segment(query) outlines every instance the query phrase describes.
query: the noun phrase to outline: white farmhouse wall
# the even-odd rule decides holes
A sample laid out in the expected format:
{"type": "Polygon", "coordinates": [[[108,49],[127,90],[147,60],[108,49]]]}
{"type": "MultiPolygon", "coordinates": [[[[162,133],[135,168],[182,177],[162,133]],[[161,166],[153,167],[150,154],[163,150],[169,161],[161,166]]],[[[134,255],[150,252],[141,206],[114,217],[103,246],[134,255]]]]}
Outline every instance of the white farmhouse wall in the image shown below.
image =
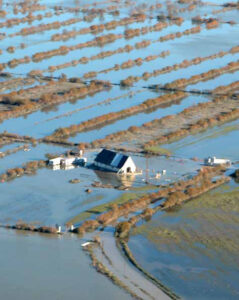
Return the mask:
{"type": "Polygon", "coordinates": [[[127,169],[130,168],[132,173],[136,172],[136,166],[133,161],[131,157],[128,157],[128,158],[123,166],[120,170],[121,171],[123,172],[121,173],[127,173],[127,169]]]}

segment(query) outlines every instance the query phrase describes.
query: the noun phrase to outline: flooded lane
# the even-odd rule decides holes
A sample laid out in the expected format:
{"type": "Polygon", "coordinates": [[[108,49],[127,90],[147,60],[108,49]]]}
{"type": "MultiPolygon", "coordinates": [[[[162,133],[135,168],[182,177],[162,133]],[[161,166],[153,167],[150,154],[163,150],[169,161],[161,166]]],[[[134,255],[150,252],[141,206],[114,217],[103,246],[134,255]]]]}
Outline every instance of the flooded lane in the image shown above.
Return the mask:
{"type": "Polygon", "coordinates": [[[0,299],[38,300],[47,299],[57,300],[64,299],[74,300],[78,298],[87,300],[98,299],[132,299],[125,292],[114,285],[106,278],[96,272],[93,268],[89,267],[89,260],[86,254],[82,251],[81,246],[82,240],[74,236],[55,237],[44,235],[16,232],[9,230],[0,229],[0,266],[0,299]]]}
{"type": "Polygon", "coordinates": [[[225,299],[232,300],[237,299],[239,294],[238,283],[238,251],[239,247],[238,242],[239,238],[238,225],[239,217],[238,212],[238,205],[239,185],[232,182],[221,187],[189,202],[180,207],[165,213],[157,213],[148,223],[143,223],[134,229],[129,241],[129,246],[139,264],[173,290],[184,299],[203,299],[207,300],[218,299],[225,299]]]}

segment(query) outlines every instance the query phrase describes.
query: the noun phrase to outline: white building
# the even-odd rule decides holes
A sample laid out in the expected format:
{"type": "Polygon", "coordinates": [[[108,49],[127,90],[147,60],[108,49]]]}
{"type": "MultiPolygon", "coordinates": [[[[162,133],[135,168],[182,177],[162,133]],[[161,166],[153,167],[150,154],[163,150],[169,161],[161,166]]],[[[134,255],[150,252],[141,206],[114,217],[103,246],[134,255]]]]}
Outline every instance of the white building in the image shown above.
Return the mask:
{"type": "Polygon", "coordinates": [[[60,165],[62,160],[62,157],[57,157],[49,160],[49,165],[52,166],[60,165]]]}
{"type": "Polygon", "coordinates": [[[204,164],[209,166],[222,165],[231,165],[231,161],[227,159],[219,159],[214,156],[215,157],[209,157],[204,160],[204,164]]]}
{"type": "Polygon", "coordinates": [[[116,172],[120,174],[126,174],[135,173],[136,171],[136,166],[131,157],[126,155],[109,150],[105,149],[103,149],[97,156],[94,161],[94,165],[99,168],[107,170],[112,172],[116,172]]]}
{"type": "Polygon", "coordinates": [[[64,168],[69,166],[78,165],[84,166],[87,162],[87,159],[84,157],[75,157],[72,156],[68,157],[59,157],[52,159],[49,160],[49,165],[54,167],[59,166],[63,166],[64,168]]]}
{"type": "Polygon", "coordinates": [[[64,157],[63,159],[62,157],[61,164],[64,166],[69,166],[73,164],[75,162],[76,158],[74,157],[64,157]]]}

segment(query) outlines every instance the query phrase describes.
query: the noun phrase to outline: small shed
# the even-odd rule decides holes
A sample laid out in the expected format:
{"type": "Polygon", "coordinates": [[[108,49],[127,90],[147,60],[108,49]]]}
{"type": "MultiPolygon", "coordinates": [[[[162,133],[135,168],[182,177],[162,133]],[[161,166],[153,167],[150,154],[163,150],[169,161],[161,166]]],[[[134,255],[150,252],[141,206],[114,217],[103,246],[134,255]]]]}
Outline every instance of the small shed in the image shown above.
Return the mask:
{"type": "Polygon", "coordinates": [[[131,174],[136,172],[136,166],[131,157],[127,155],[113,151],[105,149],[103,149],[96,157],[94,161],[94,165],[99,168],[102,169],[113,172],[116,172],[120,174],[131,174]]]}
{"type": "Polygon", "coordinates": [[[61,163],[63,166],[69,166],[73,164],[75,162],[76,158],[74,157],[64,157],[66,158],[62,158],[61,163]]]}
{"type": "Polygon", "coordinates": [[[57,157],[49,160],[49,165],[52,166],[60,165],[62,160],[62,157],[57,157]]]}
{"type": "Polygon", "coordinates": [[[213,157],[209,157],[204,160],[204,164],[209,166],[222,165],[231,165],[231,161],[227,159],[223,159],[225,158],[221,159],[215,157],[215,156],[213,157]]]}

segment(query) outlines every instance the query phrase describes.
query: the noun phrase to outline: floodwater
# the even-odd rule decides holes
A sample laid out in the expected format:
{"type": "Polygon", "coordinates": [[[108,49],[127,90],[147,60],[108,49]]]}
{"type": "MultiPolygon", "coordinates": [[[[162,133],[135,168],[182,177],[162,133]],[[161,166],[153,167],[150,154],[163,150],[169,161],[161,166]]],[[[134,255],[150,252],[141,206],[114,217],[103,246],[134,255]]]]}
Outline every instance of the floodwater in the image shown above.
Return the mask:
{"type": "MultiPolygon", "coordinates": [[[[94,181],[98,181],[103,184],[110,183],[113,187],[122,186],[130,186],[139,190],[146,186],[145,181],[148,179],[150,183],[156,185],[169,183],[194,172],[200,167],[196,162],[174,158],[158,158],[156,157],[148,158],[147,163],[144,157],[132,155],[133,158],[138,168],[142,169],[143,173],[134,177],[126,179],[111,173],[95,172],[91,169],[81,167],[64,170],[63,169],[55,170],[50,168],[38,170],[35,175],[21,177],[7,183],[1,184],[0,223],[7,224],[15,224],[18,220],[46,225],[54,225],[57,223],[63,225],[70,219],[82,212],[90,209],[98,205],[113,201],[126,192],[112,188],[100,188],[91,186],[94,181]],[[155,179],[155,174],[161,171],[166,168],[167,174],[159,179],[155,179]],[[69,183],[69,181],[76,178],[81,180],[76,184],[69,183]],[[147,164],[149,169],[147,178],[145,171],[147,164]],[[86,193],[85,189],[91,189],[93,193],[86,193]]],[[[88,152],[86,155],[90,164],[95,157],[96,152],[88,152]]]]}
{"type": "Polygon", "coordinates": [[[17,232],[10,230],[0,229],[0,263],[1,267],[0,276],[0,299],[17,299],[21,300],[32,299],[40,300],[44,299],[61,300],[86,299],[86,300],[99,299],[132,299],[125,292],[114,285],[106,278],[89,266],[90,260],[82,250],[81,245],[84,241],[75,236],[64,236],[54,237],[45,235],[17,232]]]}
{"type": "Polygon", "coordinates": [[[202,133],[187,137],[177,142],[172,143],[164,146],[165,148],[170,150],[176,155],[187,157],[191,157],[195,156],[203,159],[209,156],[215,156],[219,158],[222,157],[226,157],[232,160],[232,162],[239,161],[238,145],[239,137],[239,121],[237,120],[208,130],[202,133]]]}
{"type": "MultiPolygon", "coordinates": [[[[114,122],[101,128],[95,129],[77,134],[74,136],[69,138],[69,141],[74,142],[90,142],[98,138],[104,138],[105,136],[117,131],[119,131],[116,129],[125,130],[132,126],[140,126],[155,119],[157,119],[173,114],[179,113],[189,106],[198,104],[199,103],[207,102],[209,100],[205,97],[201,96],[193,96],[185,97],[185,99],[178,101],[174,103],[164,104],[160,105],[159,108],[149,110],[148,112],[141,113],[128,117],[122,119],[114,122]]],[[[157,94],[153,96],[157,98],[157,94]]]]}
{"type": "MultiPolygon", "coordinates": [[[[179,207],[163,213],[159,212],[147,223],[142,223],[134,229],[129,241],[129,245],[137,261],[147,270],[185,299],[239,299],[238,280],[239,273],[238,268],[239,233],[238,228],[239,214],[238,207],[239,185],[231,179],[231,182],[216,189],[179,207]]],[[[174,154],[185,158],[194,156],[202,159],[208,156],[212,156],[230,158],[233,164],[229,169],[228,173],[232,173],[239,165],[238,147],[239,133],[238,128],[239,122],[235,121],[224,125],[184,139],[166,146],[174,154]]]]}
{"type": "MultiPolygon", "coordinates": [[[[49,168],[38,170],[35,175],[21,177],[9,182],[0,183],[0,224],[14,224],[20,220],[38,225],[63,225],[80,214],[127,196],[135,197],[149,191],[156,191],[159,184],[166,184],[195,173],[200,166],[201,160],[210,155],[227,157],[238,162],[239,121],[235,121],[184,139],[178,142],[163,146],[174,154],[172,158],[132,156],[137,165],[142,171],[142,175],[124,179],[111,173],[96,172],[89,168],[74,168],[53,170],[49,168]],[[92,187],[95,181],[105,184],[111,183],[112,188],[92,187]],[[165,170],[167,174],[156,180],[156,174],[165,170]],[[127,186],[129,191],[117,190],[117,186],[127,186]],[[73,179],[80,179],[76,185],[68,182],[73,179]],[[190,157],[200,157],[198,162],[192,161],[190,157]],[[146,181],[153,185],[147,190],[146,181]]],[[[238,259],[238,213],[237,209],[238,185],[232,182],[212,193],[212,207],[208,201],[209,197],[202,198],[200,202],[194,201],[186,204],[178,211],[156,215],[150,222],[135,229],[129,244],[139,263],[185,299],[239,299],[237,283],[238,275],[237,265],[238,259]],[[207,244],[211,238],[206,231],[216,235],[215,244],[207,244]],[[220,198],[220,194],[228,195],[228,199],[220,198]],[[194,239],[202,232],[202,240],[194,239]],[[223,209],[217,208],[217,198],[223,209]],[[229,242],[230,247],[221,247],[229,242]],[[194,238],[192,244],[188,237],[194,238]],[[233,248],[233,238],[236,242],[233,248]]],[[[238,23],[232,26],[222,21],[238,21],[238,9],[214,15],[212,10],[221,9],[225,0],[211,0],[209,4],[181,13],[184,20],[180,26],[171,22],[167,28],[128,39],[122,38],[101,47],[91,47],[74,50],[65,55],[58,55],[41,61],[18,65],[14,68],[6,67],[5,71],[17,77],[23,77],[32,70],[42,70],[44,75],[60,76],[63,72],[68,77],[82,77],[86,72],[104,70],[133,59],[154,55],[169,50],[170,54],[128,69],[113,70],[106,73],[98,73],[97,79],[108,80],[116,84],[129,76],[138,76],[200,56],[208,56],[238,45],[238,23]],[[198,15],[219,18],[222,22],[218,28],[207,30],[203,23],[201,32],[162,42],[157,41],[160,37],[192,28],[191,18],[198,15]],[[99,54],[103,51],[115,50],[130,44],[134,49],[128,53],[121,53],[101,59],[91,60],[86,64],[71,66],[49,73],[48,67],[99,54]],[[143,40],[152,42],[147,48],[136,49],[135,45],[143,40]]],[[[128,295],[90,267],[90,260],[80,247],[83,241],[75,236],[67,235],[56,237],[0,229],[0,299],[89,299],[130,299],[128,295]]],[[[108,13],[98,16],[89,22],[85,21],[25,36],[19,35],[11,36],[26,27],[84,17],[85,12],[71,13],[66,8],[91,4],[96,8],[105,8],[110,5],[118,5],[117,1],[88,0],[52,1],[42,0],[38,2],[47,6],[47,11],[34,11],[33,15],[52,13],[41,20],[0,28],[8,36],[1,41],[0,63],[6,63],[15,58],[22,58],[43,51],[49,51],[64,46],[71,46],[92,40],[96,37],[110,33],[123,34],[126,29],[132,29],[155,25],[159,14],[169,15],[170,2],[162,1],[164,7],[151,11],[148,6],[157,2],[138,0],[131,4],[120,0],[119,17],[108,13]],[[52,35],[125,18],[136,12],[140,12],[148,5],[146,20],[99,33],[82,35],[63,41],[51,41],[52,35]],[[63,9],[60,15],[55,15],[55,4],[63,9]],[[8,46],[16,46],[15,52],[10,54],[7,50],[8,46]],[[24,50],[20,43],[26,44],[24,50]]],[[[53,133],[57,128],[79,123],[110,112],[115,112],[137,105],[150,98],[158,97],[161,93],[146,89],[150,84],[165,84],[181,78],[187,78],[225,65],[239,59],[239,54],[228,55],[150,78],[146,81],[142,79],[129,88],[114,86],[109,90],[74,101],[48,107],[23,117],[6,120],[0,123],[0,132],[4,131],[41,138],[53,133]]],[[[210,97],[190,95],[183,100],[119,120],[107,126],[80,133],[68,140],[78,142],[91,141],[134,125],[139,126],[154,119],[177,113],[194,104],[210,101],[210,97]]],[[[10,168],[19,167],[29,161],[45,159],[47,153],[64,153],[67,148],[45,144],[38,144],[28,152],[21,151],[0,159],[0,174],[10,168]]],[[[201,82],[186,88],[210,89],[236,81],[238,72],[222,75],[210,80],[201,82]]],[[[20,1],[0,1],[0,8],[7,11],[6,17],[0,17],[0,22],[13,18],[24,18],[28,13],[14,14],[12,6],[20,1]]],[[[31,86],[9,87],[0,93],[7,93],[31,86]]],[[[0,151],[11,149],[22,144],[15,143],[1,147],[0,151]]],[[[97,151],[85,153],[89,162],[93,161],[97,151]]],[[[175,0],[171,2],[180,8],[188,6],[175,0]]],[[[32,86],[40,84],[45,85],[36,81],[32,86]]],[[[1,81],[9,79],[1,77],[1,81]]]]}
{"type": "Polygon", "coordinates": [[[239,298],[238,279],[239,274],[238,267],[238,222],[239,218],[238,213],[238,205],[239,185],[232,183],[223,186],[203,196],[185,204],[178,209],[169,212],[156,214],[148,223],[144,223],[134,229],[129,241],[129,246],[137,261],[149,272],[155,276],[184,299],[226,299],[230,300],[239,298]]]}

